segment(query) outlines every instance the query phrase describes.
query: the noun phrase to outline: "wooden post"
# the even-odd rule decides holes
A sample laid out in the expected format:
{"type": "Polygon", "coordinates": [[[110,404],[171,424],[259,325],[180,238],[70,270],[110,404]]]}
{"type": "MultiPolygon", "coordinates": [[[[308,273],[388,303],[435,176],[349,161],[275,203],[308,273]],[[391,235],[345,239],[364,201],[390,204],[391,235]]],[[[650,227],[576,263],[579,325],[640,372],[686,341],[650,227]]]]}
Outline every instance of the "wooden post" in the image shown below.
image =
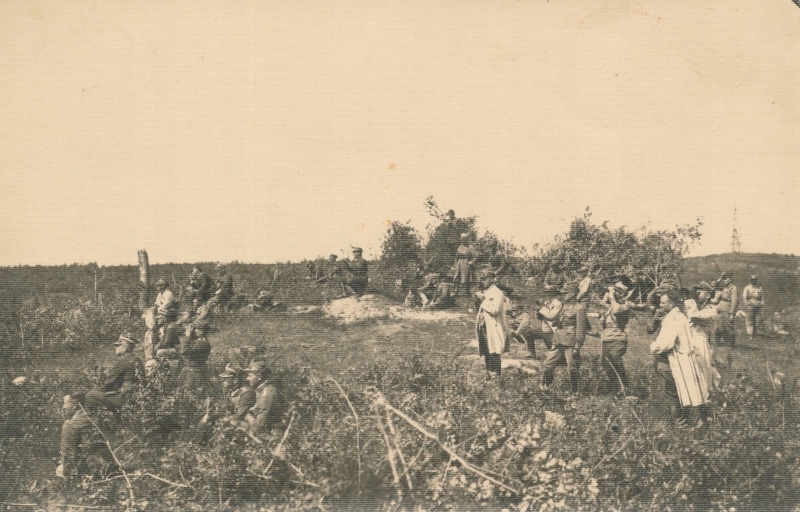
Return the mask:
{"type": "Polygon", "coordinates": [[[143,249],[138,251],[138,260],[140,276],[140,286],[139,307],[142,312],[149,306],[150,285],[149,280],[149,260],[146,250],[143,249]]]}

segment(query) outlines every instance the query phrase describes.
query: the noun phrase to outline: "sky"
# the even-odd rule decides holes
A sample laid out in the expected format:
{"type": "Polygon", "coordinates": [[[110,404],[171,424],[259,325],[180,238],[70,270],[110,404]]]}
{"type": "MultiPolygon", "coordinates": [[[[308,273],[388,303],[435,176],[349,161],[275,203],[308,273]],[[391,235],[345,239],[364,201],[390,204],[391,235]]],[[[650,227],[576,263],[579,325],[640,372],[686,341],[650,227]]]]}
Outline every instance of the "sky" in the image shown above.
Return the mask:
{"type": "Polygon", "coordinates": [[[617,226],[668,229],[703,218],[703,239],[693,255],[729,252],[735,207],[743,252],[800,253],[800,143],[800,9],[789,0],[630,1],[568,0],[452,0],[392,2],[261,1],[8,1],[0,2],[0,265],[87,263],[136,265],[136,251],[145,248],[153,263],[211,261],[269,262],[305,259],[362,246],[367,256],[376,256],[389,222],[408,221],[423,233],[430,220],[422,203],[428,195],[460,216],[478,216],[478,225],[520,245],[545,244],[590,206],[595,220],[617,226]]]}

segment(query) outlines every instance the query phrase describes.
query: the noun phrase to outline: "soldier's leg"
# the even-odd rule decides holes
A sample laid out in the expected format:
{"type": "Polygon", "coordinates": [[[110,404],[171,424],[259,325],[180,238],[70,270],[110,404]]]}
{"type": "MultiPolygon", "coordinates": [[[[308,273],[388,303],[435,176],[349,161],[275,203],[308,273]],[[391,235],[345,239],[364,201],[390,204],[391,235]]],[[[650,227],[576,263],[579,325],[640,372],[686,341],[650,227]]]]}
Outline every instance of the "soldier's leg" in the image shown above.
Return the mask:
{"type": "Polygon", "coordinates": [[[746,331],[751,340],[754,334],[755,314],[755,308],[750,307],[746,312],[746,331]]]}
{"type": "Polygon", "coordinates": [[[615,393],[629,386],[628,377],[623,362],[623,357],[627,350],[627,342],[618,340],[605,341],[602,357],[602,366],[606,373],[610,386],[611,391],[615,393]]]}
{"type": "Polygon", "coordinates": [[[572,347],[563,349],[564,359],[566,363],[570,384],[571,393],[578,393],[580,386],[580,367],[581,361],[579,353],[574,353],[572,347]]]}
{"type": "Polygon", "coordinates": [[[557,366],[565,364],[564,352],[564,348],[556,346],[547,352],[543,365],[542,380],[542,387],[549,387],[552,383],[554,379],[554,371],[557,366]]]}
{"type": "Polygon", "coordinates": [[[118,410],[124,403],[124,396],[119,393],[108,394],[100,390],[95,389],[90,391],[86,394],[85,405],[87,410],[95,410],[102,408],[113,410],[118,410]]]}

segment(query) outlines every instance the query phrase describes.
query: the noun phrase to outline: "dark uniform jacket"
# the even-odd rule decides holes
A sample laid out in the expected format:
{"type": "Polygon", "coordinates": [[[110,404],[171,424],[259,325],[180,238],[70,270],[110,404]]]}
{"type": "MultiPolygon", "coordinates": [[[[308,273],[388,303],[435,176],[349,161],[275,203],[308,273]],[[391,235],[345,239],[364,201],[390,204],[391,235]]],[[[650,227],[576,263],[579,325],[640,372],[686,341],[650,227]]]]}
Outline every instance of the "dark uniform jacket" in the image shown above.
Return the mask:
{"type": "Polygon", "coordinates": [[[275,427],[278,423],[279,403],[280,398],[277,389],[274,385],[267,383],[262,383],[256,390],[256,402],[251,410],[248,421],[252,430],[256,432],[275,427]]]}
{"type": "Polygon", "coordinates": [[[588,321],[584,307],[578,303],[565,303],[556,321],[553,325],[555,329],[553,344],[564,347],[573,347],[580,350],[584,342],[588,321]]]}
{"type": "Polygon", "coordinates": [[[108,372],[108,375],[100,388],[102,392],[126,392],[132,389],[139,381],[140,377],[144,375],[144,369],[140,359],[130,353],[126,353],[119,356],[108,372]]]}
{"type": "Polygon", "coordinates": [[[244,420],[246,415],[256,404],[256,392],[252,387],[245,385],[233,391],[230,395],[230,401],[231,417],[236,420],[240,421],[244,420]]]}
{"type": "Polygon", "coordinates": [[[211,347],[209,341],[205,336],[197,337],[192,337],[184,338],[181,345],[181,353],[185,366],[192,368],[204,368],[211,352],[211,347]]]}
{"type": "Polygon", "coordinates": [[[230,298],[234,295],[233,276],[227,272],[220,275],[217,282],[218,287],[218,291],[217,295],[220,300],[225,300],[230,298]]]}
{"type": "Polygon", "coordinates": [[[195,291],[196,297],[199,302],[205,302],[210,299],[214,292],[214,282],[212,278],[203,272],[201,272],[192,279],[191,285],[195,291]]]}

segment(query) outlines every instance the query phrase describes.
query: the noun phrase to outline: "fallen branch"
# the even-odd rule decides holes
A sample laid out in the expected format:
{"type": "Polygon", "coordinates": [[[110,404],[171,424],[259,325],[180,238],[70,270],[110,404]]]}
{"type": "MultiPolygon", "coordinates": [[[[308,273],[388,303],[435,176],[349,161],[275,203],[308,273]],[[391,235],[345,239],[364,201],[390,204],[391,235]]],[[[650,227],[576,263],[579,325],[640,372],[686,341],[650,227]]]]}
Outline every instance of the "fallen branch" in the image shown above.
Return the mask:
{"type": "Polygon", "coordinates": [[[443,450],[449,454],[451,458],[459,462],[464,468],[473,473],[503,488],[519,495],[519,491],[500,481],[490,476],[471,464],[451,449],[442,443],[435,434],[431,433],[403,412],[392,406],[380,392],[375,391],[375,402],[385,407],[394,413],[426,437],[437,443],[443,450]]]}
{"type": "Polygon", "coordinates": [[[404,469],[403,474],[405,476],[409,490],[413,490],[413,485],[408,474],[410,468],[406,462],[403,452],[397,440],[399,437],[393,424],[390,413],[387,409],[386,413],[387,419],[387,424],[389,428],[389,432],[393,435],[391,439],[393,442],[395,447],[395,451],[398,455],[398,457],[404,469]]]}
{"type": "Polygon", "coordinates": [[[387,450],[388,456],[388,460],[392,473],[394,483],[398,497],[398,501],[402,501],[402,492],[399,475],[396,467],[396,463],[394,457],[394,451],[388,436],[381,417],[380,412],[376,410],[376,421],[379,430],[384,440],[387,450]]]}
{"type": "Polygon", "coordinates": [[[358,462],[358,487],[359,495],[361,492],[361,485],[362,465],[361,458],[360,435],[360,428],[358,415],[347,395],[337,381],[332,377],[328,377],[328,380],[334,383],[344,397],[350,408],[355,420],[356,426],[357,464],[358,462]]]}
{"type": "Polygon", "coordinates": [[[102,437],[110,453],[118,467],[122,473],[125,480],[129,495],[129,499],[126,505],[126,509],[130,510],[132,505],[136,498],[135,497],[130,479],[127,473],[124,469],[121,462],[117,457],[113,448],[107,437],[90,416],[86,412],[82,404],[79,404],[86,417],[99,433],[102,437]]]}
{"type": "Polygon", "coordinates": [[[135,476],[145,476],[162,482],[170,485],[174,487],[182,488],[186,488],[195,489],[189,485],[173,482],[153,474],[146,472],[138,473],[134,473],[135,476]]]}

